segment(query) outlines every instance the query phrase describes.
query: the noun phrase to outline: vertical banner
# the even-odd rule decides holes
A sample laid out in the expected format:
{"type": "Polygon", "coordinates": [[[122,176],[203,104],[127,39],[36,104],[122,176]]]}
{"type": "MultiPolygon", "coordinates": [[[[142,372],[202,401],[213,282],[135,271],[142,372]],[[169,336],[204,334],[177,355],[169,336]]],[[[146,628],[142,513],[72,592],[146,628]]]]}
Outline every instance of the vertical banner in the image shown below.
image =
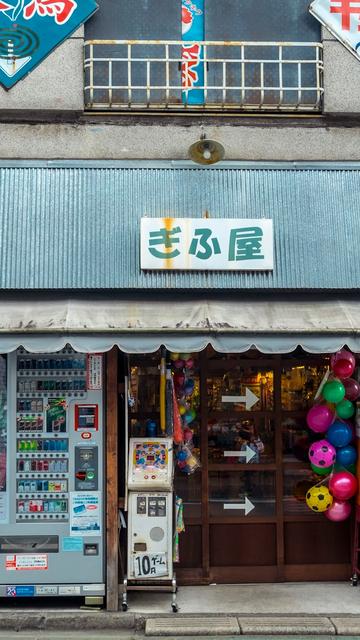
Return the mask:
{"type": "Polygon", "coordinates": [[[182,0],[182,38],[183,42],[182,51],[181,76],[182,80],[182,99],[184,104],[193,105],[203,105],[205,100],[204,88],[204,52],[203,47],[199,42],[204,40],[205,36],[204,4],[205,0],[182,0]]]}

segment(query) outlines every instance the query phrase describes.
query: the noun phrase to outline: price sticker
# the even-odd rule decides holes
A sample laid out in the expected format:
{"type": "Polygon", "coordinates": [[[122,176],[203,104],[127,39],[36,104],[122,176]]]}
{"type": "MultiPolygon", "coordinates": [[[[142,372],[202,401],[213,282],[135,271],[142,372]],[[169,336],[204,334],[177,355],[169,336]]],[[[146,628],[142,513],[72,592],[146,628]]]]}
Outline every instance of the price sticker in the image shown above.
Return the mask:
{"type": "Polygon", "coordinates": [[[134,572],[135,578],[142,579],[149,579],[168,575],[167,553],[163,552],[151,554],[147,553],[137,554],[134,557],[134,572]]]}

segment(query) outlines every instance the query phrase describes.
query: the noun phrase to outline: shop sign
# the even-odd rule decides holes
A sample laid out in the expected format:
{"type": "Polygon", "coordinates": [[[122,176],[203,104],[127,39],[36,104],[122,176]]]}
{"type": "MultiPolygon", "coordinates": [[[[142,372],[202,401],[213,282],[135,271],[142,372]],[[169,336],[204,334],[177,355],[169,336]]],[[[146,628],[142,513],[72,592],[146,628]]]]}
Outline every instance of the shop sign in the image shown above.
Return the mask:
{"type": "Polygon", "coordinates": [[[273,270],[273,224],[271,219],[215,219],[183,218],[141,218],[141,268],[155,270],[215,270],[220,271],[273,270]]]}
{"type": "Polygon", "coordinates": [[[360,0],[313,0],[309,8],[310,13],[316,18],[347,48],[359,59],[360,39],[360,27],[359,23],[360,13],[360,0]]]}
{"type": "Polygon", "coordinates": [[[97,7],[95,0],[0,0],[0,83],[8,90],[32,70],[60,44],[68,37],[96,11],[97,7]]]}

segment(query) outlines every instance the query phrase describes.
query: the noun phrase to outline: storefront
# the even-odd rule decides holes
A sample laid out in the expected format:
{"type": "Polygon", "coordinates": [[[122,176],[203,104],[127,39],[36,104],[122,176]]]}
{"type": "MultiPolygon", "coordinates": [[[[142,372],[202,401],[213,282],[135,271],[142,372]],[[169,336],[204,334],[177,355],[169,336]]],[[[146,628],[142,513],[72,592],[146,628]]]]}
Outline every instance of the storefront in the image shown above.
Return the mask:
{"type": "MultiPolygon", "coordinates": [[[[127,436],[144,436],[150,419],[158,429],[160,347],[166,348],[166,358],[175,353],[191,354],[190,376],[195,385],[191,400],[193,445],[202,466],[190,475],[176,470],[175,489],[184,502],[185,531],[179,537],[178,580],[183,584],[347,579],[350,575],[350,520],[333,523],[305,508],[304,497],[311,471],[305,457],[309,442],[304,418],[329,362],[329,355],[345,345],[355,353],[360,353],[357,242],[360,232],[354,192],[360,176],[357,166],[337,168],[338,192],[331,191],[333,167],[233,165],[201,170],[190,165],[127,164],[94,166],[83,162],[76,166],[35,164],[20,168],[15,164],[1,168],[7,180],[6,215],[9,224],[3,236],[2,309],[0,324],[0,353],[10,355],[20,347],[33,354],[54,353],[70,345],[76,353],[104,354],[101,388],[84,387],[85,397],[71,403],[97,405],[104,446],[104,471],[97,486],[89,484],[87,492],[102,491],[106,551],[103,574],[110,609],[117,606],[117,584],[122,580],[118,560],[118,507],[124,509],[127,436]],[[257,272],[163,272],[140,269],[140,218],[183,217],[193,211],[200,217],[273,219],[275,255],[273,270],[257,272]],[[21,231],[15,255],[13,233],[15,216],[21,231]],[[338,213],[347,210],[346,229],[338,213]],[[102,391],[102,399],[88,396],[102,391]]],[[[66,427],[75,447],[81,444],[75,408],[66,427]]],[[[8,389],[10,400],[16,407],[18,389],[8,389]]],[[[71,553],[76,553],[75,542],[67,541],[71,553]]],[[[98,420],[93,408],[89,420],[98,420]]]]}

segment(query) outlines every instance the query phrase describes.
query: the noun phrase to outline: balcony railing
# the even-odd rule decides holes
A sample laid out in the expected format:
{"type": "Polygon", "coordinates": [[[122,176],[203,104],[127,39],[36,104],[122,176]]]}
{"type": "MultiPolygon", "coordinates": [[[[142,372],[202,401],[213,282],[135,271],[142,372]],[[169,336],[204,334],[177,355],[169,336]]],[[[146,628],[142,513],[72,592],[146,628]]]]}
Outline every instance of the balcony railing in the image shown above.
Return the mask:
{"type": "Polygon", "coordinates": [[[90,40],[85,42],[85,108],[93,110],[180,111],[210,110],[215,111],[250,111],[317,112],[321,110],[323,92],[322,77],[323,68],[321,43],[311,42],[238,42],[205,41],[197,44],[202,45],[200,62],[204,79],[203,84],[191,90],[199,93],[198,104],[191,104],[188,94],[182,87],[182,74],[185,65],[192,64],[182,59],[182,41],[144,40],[90,40]]]}

